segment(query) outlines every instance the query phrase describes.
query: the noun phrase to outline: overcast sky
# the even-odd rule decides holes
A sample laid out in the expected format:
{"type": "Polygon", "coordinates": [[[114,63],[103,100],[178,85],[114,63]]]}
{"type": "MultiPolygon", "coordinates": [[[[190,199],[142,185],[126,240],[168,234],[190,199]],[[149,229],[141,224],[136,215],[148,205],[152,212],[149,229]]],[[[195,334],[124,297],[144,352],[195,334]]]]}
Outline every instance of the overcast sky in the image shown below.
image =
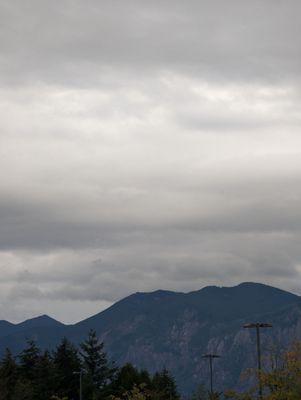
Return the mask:
{"type": "Polygon", "coordinates": [[[301,81],[300,0],[10,0],[0,0],[0,273],[0,319],[16,321],[46,313],[64,322],[74,322],[99,311],[132,292],[154,290],[160,288],[181,291],[195,290],[207,285],[234,285],[243,281],[256,281],[270,284],[301,294],[301,81]]]}

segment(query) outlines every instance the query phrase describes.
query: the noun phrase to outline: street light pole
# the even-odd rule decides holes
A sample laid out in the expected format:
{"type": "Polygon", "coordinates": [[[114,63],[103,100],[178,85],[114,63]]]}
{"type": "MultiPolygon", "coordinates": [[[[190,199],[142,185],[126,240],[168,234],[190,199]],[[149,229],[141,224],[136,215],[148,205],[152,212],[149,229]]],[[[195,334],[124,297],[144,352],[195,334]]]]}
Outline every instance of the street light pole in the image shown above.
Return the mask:
{"type": "Polygon", "coordinates": [[[213,393],[213,359],[216,358],[220,358],[220,356],[215,354],[206,354],[201,357],[209,360],[210,376],[210,390],[211,396],[213,393]]]}
{"type": "Polygon", "coordinates": [[[261,374],[262,370],[261,359],[261,348],[260,333],[260,329],[263,328],[271,328],[272,326],[271,324],[267,323],[248,323],[250,324],[246,324],[242,327],[247,328],[256,329],[256,338],[257,352],[258,372],[257,377],[258,375],[258,396],[259,400],[262,400],[262,383],[261,374]]]}

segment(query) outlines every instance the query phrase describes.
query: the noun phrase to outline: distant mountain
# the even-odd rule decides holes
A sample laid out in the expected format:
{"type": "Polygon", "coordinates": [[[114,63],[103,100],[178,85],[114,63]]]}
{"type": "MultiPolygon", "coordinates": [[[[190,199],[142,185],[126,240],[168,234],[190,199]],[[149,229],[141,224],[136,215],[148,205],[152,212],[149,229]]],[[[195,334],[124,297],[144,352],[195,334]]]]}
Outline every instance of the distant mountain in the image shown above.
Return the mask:
{"type": "Polygon", "coordinates": [[[46,315],[43,315],[38,317],[27,320],[18,324],[13,324],[6,321],[0,321],[0,353],[4,352],[5,348],[10,348],[15,353],[20,352],[24,347],[28,339],[35,339],[42,348],[53,348],[58,342],[60,337],[63,337],[68,330],[68,326],[65,325],[46,315]]]}
{"type": "Polygon", "coordinates": [[[9,322],[4,320],[0,320],[0,336],[2,336],[10,334],[15,326],[15,325],[9,322]]]}
{"type": "Polygon", "coordinates": [[[46,315],[42,315],[35,318],[29,319],[25,321],[18,324],[13,324],[4,320],[0,321],[0,337],[6,336],[9,334],[13,334],[17,332],[23,331],[24,332],[29,331],[33,329],[45,327],[51,328],[55,328],[65,326],[65,325],[46,315]]]}
{"type": "Polygon", "coordinates": [[[208,366],[201,356],[205,353],[213,351],[223,357],[215,362],[216,385],[220,388],[242,385],[239,381],[240,374],[244,369],[255,366],[255,333],[241,328],[244,323],[258,321],[272,323],[274,327],[263,332],[262,348],[264,354],[271,345],[281,347],[296,339],[301,338],[301,298],[285,291],[257,283],[243,283],[234,287],[220,287],[212,286],[188,293],[180,293],[160,290],[150,293],[135,293],[116,303],[106,310],[74,325],[65,325],[44,315],[15,325],[0,320],[0,352],[8,345],[16,353],[24,347],[26,338],[35,338],[42,348],[53,348],[64,335],[76,343],[85,338],[89,329],[94,328],[105,343],[108,352],[119,364],[129,361],[139,367],[154,371],[166,367],[172,371],[181,389],[185,392],[190,392],[199,382],[208,382],[208,366]]]}

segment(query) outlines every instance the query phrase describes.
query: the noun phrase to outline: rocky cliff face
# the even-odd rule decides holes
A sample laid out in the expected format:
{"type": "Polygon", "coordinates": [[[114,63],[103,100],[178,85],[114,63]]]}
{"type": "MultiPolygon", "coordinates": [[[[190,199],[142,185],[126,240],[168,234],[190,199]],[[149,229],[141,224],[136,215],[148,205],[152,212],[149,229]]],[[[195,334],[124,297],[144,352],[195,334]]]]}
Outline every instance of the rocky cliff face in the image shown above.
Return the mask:
{"type": "Polygon", "coordinates": [[[279,351],[293,341],[301,338],[301,304],[300,297],[265,285],[246,283],[232,288],[207,287],[199,291],[186,294],[161,291],[150,293],[137,293],[122,300],[103,312],[72,326],[67,326],[51,321],[50,325],[40,327],[33,323],[29,324],[30,328],[13,332],[9,326],[9,334],[2,335],[1,348],[8,346],[17,351],[24,346],[25,337],[34,337],[42,347],[52,347],[65,335],[76,343],[83,339],[90,328],[94,328],[105,343],[108,353],[120,364],[129,361],[139,367],[154,371],[165,367],[173,373],[181,390],[188,393],[200,383],[207,383],[209,379],[208,363],[202,358],[203,354],[212,352],[222,356],[214,362],[214,378],[216,387],[221,390],[231,387],[244,386],[250,383],[250,379],[244,382],[240,379],[243,371],[256,366],[255,332],[241,328],[243,324],[249,322],[271,322],[274,328],[262,331],[262,346],[264,362],[268,366],[270,354],[279,351]]]}
{"type": "Polygon", "coordinates": [[[196,292],[185,294],[168,292],[138,293],[118,303],[110,309],[84,322],[98,330],[101,334],[111,355],[120,363],[129,361],[140,367],[153,371],[165,367],[172,371],[183,391],[187,393],[200,383],[209,381],[209,371],[207,362],[201,356],[206,353],[212,352],[223,356],[214,362],[215,380],[217,388],[244,386],[250,383],[250,379],[246,381],[241,380],[242,372],[256,366],[256,353],[255,332],[241,328],[244,323],[256,321],[271,322],[274,328],[262,331],[262,343],[263,357],[268,365],[268,355],[272,352],[279,351],[293,341],[301,337],[301,303],[299,297],[277,289],[258,284],[246,283],[233,288],[208,287],[196,292]]]}

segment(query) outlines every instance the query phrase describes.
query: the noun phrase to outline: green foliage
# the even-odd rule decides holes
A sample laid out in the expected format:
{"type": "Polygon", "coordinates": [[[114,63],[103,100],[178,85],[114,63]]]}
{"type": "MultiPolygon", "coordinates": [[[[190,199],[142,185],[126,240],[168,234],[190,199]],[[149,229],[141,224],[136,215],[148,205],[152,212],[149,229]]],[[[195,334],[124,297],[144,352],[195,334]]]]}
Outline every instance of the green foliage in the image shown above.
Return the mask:
{"type": "Polygon", "coordinates": [[[28,340],[26,348],[22,351],[18,357],[19,361],[18,370],[18,379],[16,385],[14,394],[14,398],[22,399],[26,400],[28,397],[32,400],[42,400],[42,397],[39,391],[39,366],[41,357],[41,353],[34,340],[28,340]]]}
{"type": "Polygon", "coordinates": [[[121,396],[111,396],[110,400],[151,400],[152,398],[149,391],[145,389],[145,385],[142,384],[138,386],[134,385],[132,389],[124,392],[121,396]]]}
{"type": "Polygon", "coordinates": [[[90,330],[88,337],[84,342],[80,344],[83,370],[84,374],[84,391],[86,395],[85,397],[92,398],[97,398],[102,390],[112,381],[116,370],[109,362],[106,354],[104,351],[104,343],[99,341],[97,336],[95,330],[90,330]]]}
{"type": "Polygon", "coordinates": [[[202,384],[197,387],[197,388],[193,393],[191,399],[192,400],[219,400],[221,397],[221,393],[216,392],[210,393],[211,392],[207,390],[204,384],[202,384]]]}
{"type": "Polygon", "coordinates": [[[157,372],[154,376],[152,380],[153,399],[157,400],[172,400],[170,399],[176,400],[180,398],[179,394],[178,394],[174,378],[171,376],[167,369],[163,369],[161,372],[157,372]]]}
{"type": "Polygon", "coordinates": [[[103,350],[103,343],[99,343],[95,330],[90,330],[87,340],[83,342],[80,346],[82,350],[81,354],[83,361],[83,367],[85,371],[86,375],[90,375],[93,382],[98,386],[104,385],[106,381],[109,374],[109,370],[108,363],[106,356],[103,350]]]}
{"type": "Polygon", "coordinates": [[[14,390],[15,385],[16,387],[17,377],[17,365],[9,349],[6,349],[5,354],[0,364],[0,400],[13,400],[14,390]]]}
{"type": "Polygon", "coordinates": [[[22,378],[17,381],[15,388],[14,386],[13,400],[31,400],[36,397],[35,396],[33,383],[28,380],[23,380],[22,378]]]}
{"type": "Polygon", "coordinates": [[[66,397],[72,399],[77,399],[79,396],[79,376],[73,373],[80,371],[82,367],[81,362],[78,351],[75,347],[67,338],[63,338],[61,342],[57,347],[53,355],[54,375],[54,384],[55,394],[61,397],[66,397]]]}
{"type": "MultiPolygon", "coordinates": [[[[263,389],[263,400],[301,400],[301,343],[295,343],[289,351],[285,352],[281,362],[279,362],[268,371],[263,371],[261,374],[261,381],[263,389]]],[[[225,399],[246,400],[257,399],[257,386],[247,393],[239,393],[232,391],[226,392],[225,399]]]]}
{"type": "Polygon", "coordinates": [[[204,384],[200,384],[192,394],[191,399],[192,400],[209,400],[208,394],[208,390],[206,388],[204,384]]]}
{"type": "Polygon", "coordinates": [[[215,392],[211,393],[208,394],[208,399],[211,400],[220,400],[221,393],[215,392]]]}
{"type": "Polygon", "coordinates": [[[35,388],[36,398],[41,400],[48,399],[51,397],[53,390],[55,380],[54,377],[54,369],[53,360],[49,352],[45,350],[45,352],[41,354],[36,365],[35,388]],[[44,395],[44,399],[41,395],[42,392],[44,395]]]}
{"type": "Polygon", "coordinates": [[[151,383],[151,379],[147,371],[142,370],[142,371],[137,370],[132,364],[128,363],[123,366],[123,367],[119,369],[112,383],[111,388],[111,394],[118,397],[122,396],[123,394],[131,391],[135,387],[140,389],[142,384],[144,388],[150,388],[151,383]]]}
{"type": "Polygon", "coordinates": [[[20,354],[18,358],[19,358],[19,362],[20,374],[21,375],[23,379],[33,381],[35,378],[36,374],[36,370],[39,360],[40,355],[40,351],[36,344],[34,340],[28,340],[27,345],[27,346],[20,354]]]}
{"type": "Polygon", "coordinates": [[[229,390],[227,391],[226,392],[224,396],[226,398],[224,399],[242,400],[253,400],[257,398],[258,397],[251,392],[241,393],[237,393],[237,392],[233,390],[229,390]]]}
{"type": "Polygon", "coordinates": [[[283,362],[280,368],[274,369],[271,371],[262,374],[262,383],[267,392],[265,399],[268,400],[294,400],[301,399],[301,343],[295,343],[290,350],[285,353],[283,358],[283,362]]]}
{"type": "Polygon", "coordinates": [[[0,362],[0,400],[79,400],[80,372],[82,377],[83,399],[88,400],[179,400],[174,379],[166,369],[157,373],[152,378],[146,370],[138,370],[132,365],[128,363],[119,369],[113,368],[104,351],[104,345],[98,340],[96,332],[92,330],[85,341],[80,346],[81,352],[69,341],[65,337],[51,355],[48,351],[42,352],[32,340],[28,342],[27,346],[15,359],[8,349],[0,362]]]}

